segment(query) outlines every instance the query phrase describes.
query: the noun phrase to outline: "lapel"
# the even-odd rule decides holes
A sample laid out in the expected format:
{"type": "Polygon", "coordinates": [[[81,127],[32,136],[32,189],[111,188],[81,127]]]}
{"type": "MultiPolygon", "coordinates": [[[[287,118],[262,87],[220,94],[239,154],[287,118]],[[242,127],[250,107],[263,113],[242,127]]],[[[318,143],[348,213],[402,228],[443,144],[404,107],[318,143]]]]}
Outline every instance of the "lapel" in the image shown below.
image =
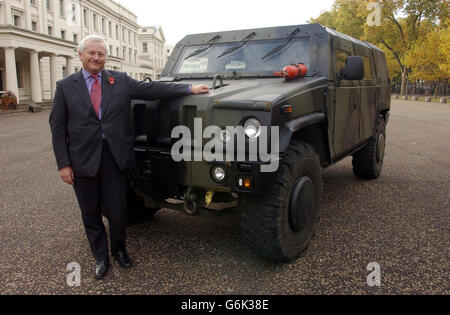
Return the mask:
{"type": "Polygon", "coordinates": [[[104,116],[105,117],[107,109],[108,109],[109,101],[114,86],[114,82],[113,80],[113,84],[111,84],[110,85],[109,78],[113,78],[114,81],[114,79],[112,75],[107,70],[103,70],[102,73],[102,98],[101,102],[102,114],[102,120],[104,116]]]}
{"type": "Polygon", "coordinates": [[[81,70],[76,74],[75,74],[73,79],[76,87],[75,90],[77,92],[84,102],[89,111],[98,119],[98,118],[92,104],[87,86],[85,81],[81,70]]]}

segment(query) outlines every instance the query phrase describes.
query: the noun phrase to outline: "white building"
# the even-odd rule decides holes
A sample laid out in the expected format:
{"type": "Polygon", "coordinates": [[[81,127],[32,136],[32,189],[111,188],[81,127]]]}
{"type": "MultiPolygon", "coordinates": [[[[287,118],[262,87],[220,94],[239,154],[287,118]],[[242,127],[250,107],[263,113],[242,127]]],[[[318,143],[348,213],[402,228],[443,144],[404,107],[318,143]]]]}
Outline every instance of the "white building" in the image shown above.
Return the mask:
{"type": "Polygon", "coordinates": [[[139,54],[143,60],[150,60],[153,66],[153,70],[151,78],[155,80],[159,79],[163,69],[167,61],[165,50],[165,37],[161,27],[159,26],[148,26],[139,28],[139,54]]]}
{"type": "Polygon", "coordinates": [[[153,60],[142,59],[139,55],[138,32],[137,16],[119,4],[111,0],[0,0],[0,90],[12,90],[18,97],[20,103],[39,103],[52,100],[57,81],[81,69],[81,63],[76,52],[77,43],[87,35],[96,34],[105,38],[109,45],[110,54],[105,68],[109,69],[126,72],[132,77],[138,79],[154,75],[153,60]]]}
{"type": "Polygon", "coordinates": [[[174,49],[174,46],[167,44],[164,46],[165,54],[165,62],[167,62],[172,53],[174,49]]]}

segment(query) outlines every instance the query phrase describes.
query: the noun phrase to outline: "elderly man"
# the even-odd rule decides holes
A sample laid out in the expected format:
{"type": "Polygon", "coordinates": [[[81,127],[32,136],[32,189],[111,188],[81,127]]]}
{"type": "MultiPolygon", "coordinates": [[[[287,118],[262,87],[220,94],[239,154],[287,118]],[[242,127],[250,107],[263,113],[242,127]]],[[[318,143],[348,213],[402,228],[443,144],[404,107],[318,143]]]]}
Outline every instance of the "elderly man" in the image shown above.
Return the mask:
{"type": "Polygon", "coordinates": [[[108,45],[102,37],[92,35],[85,38],[79,44],[78,53],[83,66],[82,70],[58,82],[49,121],[51,129],[54,151],[61,179],[66,183],[73,186],[79,204],[86,233],[96,263],[95,270],[95,279],[102,279],[106,275],[109,265],[108,243],[106,231],[101,216],[102,205],[108,216],[111,242],[111,253],[122,268],[131,268],[131,262],[126,251],[126,197],[127,185],[126,170],[134,164],[134,157],[132,149],[134,142],[130,113],[130,102],[132,98],[149,100],[178,97],[193,94],[208,93],[209,88],[205,85],[193,86],[180,84],[136,81],[124,73],[105,70],[104,66],[108,55],[108,45]]]}

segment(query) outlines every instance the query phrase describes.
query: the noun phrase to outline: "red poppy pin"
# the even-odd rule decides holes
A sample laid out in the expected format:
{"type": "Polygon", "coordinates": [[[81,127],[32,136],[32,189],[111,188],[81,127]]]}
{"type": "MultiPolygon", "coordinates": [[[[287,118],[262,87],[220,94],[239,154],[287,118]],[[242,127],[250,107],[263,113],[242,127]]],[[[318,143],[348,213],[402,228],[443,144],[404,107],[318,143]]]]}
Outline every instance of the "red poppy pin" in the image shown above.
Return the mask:
{"type": "Polygon", "coordinates": [[[114,85],[115,83],[114,78],[112,77],[108,77],[108,81],[110,85],[114,85]]]}

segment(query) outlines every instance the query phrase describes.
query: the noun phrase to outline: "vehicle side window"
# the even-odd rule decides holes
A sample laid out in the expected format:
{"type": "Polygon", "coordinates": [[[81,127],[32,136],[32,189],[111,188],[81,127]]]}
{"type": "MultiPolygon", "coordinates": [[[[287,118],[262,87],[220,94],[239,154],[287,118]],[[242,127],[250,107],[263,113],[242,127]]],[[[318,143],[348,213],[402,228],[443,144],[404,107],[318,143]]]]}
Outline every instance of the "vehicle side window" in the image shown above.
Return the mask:
{"type": "Polygon", "coordinates": [[[343,69],[345,66],[345,62],[347,58],[347,57],[351,55],[349,52],[336,48],[335,47],[334,52],[335,61],[334,68],[337,75],[338,75],[341,69],[343,69]]]}
{"type": "Polygon", "coordinates": [[[371,61],[368,57],[364,56],[362,56],[363,61],[364,65],[364,80],[369,80],[374,79],[372,65],[371,61]]]}

